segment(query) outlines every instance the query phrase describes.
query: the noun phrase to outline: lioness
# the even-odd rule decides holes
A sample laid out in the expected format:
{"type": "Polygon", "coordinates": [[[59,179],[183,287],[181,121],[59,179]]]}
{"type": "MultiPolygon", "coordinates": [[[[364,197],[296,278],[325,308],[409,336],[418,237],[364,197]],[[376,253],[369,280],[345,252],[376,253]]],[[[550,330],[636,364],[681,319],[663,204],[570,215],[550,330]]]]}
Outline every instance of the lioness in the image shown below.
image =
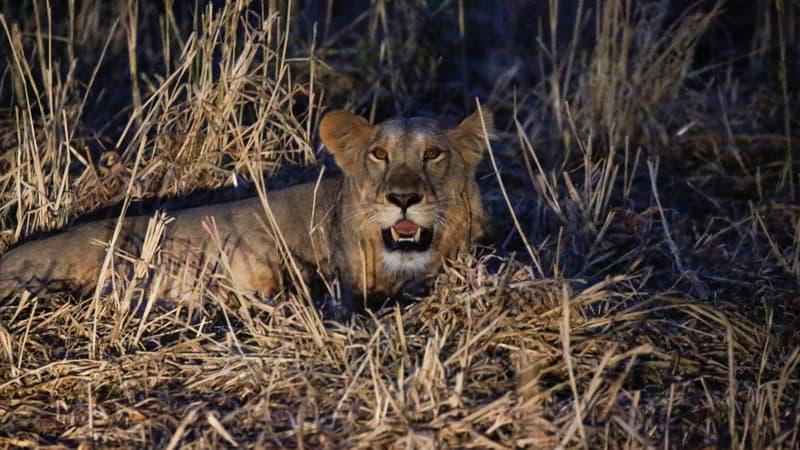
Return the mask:
{"type": "MultiPolygon", "coordinates": [[[[269,295],[278,292],[289,282],[282,268],[292,267],[307,280],[316,276],[357,293],[391,295],[437,271],[444,258],[451,258],[482,235],[484,214],[474,173],[483,151],[486,133],[493,133],[492,114],[484,109],[474,112],[455,129],[442,129],[433,121],[422,118],[393,119],[373,126],[366,119],[343,110],[326,114],[320,124],[320,138],[345,176],[299,185],[267,194],[266,208],[259,198],[192,208],[176,212],[162,240],[158,266],[170,274],[160,287],[162,295],[175,298],[192,291],[201,275],[216,271],[227,276],[213,277],[214,281],[245,292],[269,295]]],[[[47,288],[54,281],[82,291],[95,285],[109,247],[117,219],[82,224],[58,235],[24,244],[0,256],[0,299],[26,288],[35,291],[47,288]]],[[[114,246],[129,257],[114,256],[114,269],[131,272],[147,230],[148,217],[129,217],[124,219],[114,246]]]]}

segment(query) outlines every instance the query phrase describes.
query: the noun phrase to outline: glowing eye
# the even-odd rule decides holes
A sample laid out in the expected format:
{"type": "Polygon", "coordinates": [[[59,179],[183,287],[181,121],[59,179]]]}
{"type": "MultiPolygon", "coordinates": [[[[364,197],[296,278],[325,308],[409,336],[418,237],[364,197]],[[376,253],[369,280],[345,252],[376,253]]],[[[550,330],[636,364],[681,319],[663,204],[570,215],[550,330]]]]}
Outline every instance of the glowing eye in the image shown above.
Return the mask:
{"type": "Polygon", "coordinates": [[[438,158],[443,152],[443,150],[437,147],[429,147],[429,148],[425,150],[423,157],[426,160],[432,160],[438,158]]]}
{"type": "Polygon", "coordinates": [[[379,160],[387,160],[388,158],[388,151],[385,149],[381,147],[375,147],[370,153],[370,154],[374,159],[379,160]]]}

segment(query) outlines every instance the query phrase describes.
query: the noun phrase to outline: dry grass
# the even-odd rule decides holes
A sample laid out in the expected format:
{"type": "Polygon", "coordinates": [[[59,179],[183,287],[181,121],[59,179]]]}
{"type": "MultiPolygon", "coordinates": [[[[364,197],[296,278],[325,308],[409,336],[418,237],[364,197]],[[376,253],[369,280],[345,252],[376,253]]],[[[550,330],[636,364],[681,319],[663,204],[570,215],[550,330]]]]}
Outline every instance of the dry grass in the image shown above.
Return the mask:
{"type": "Polygon", "coordinates": [[[4,447],[507,448],[800,448],[800,207],[796,200],[797,156],[797,3],[778,0],[757,8],[752,39],[744,44],[714,37],[722,23],[739,18],[716,3],[678,12],[665,1],[607,1],[592,9],[580,1],[516,2],[501,12],[486,2],[400,0],[364,2],[235,2],[191,10],[179,4],[133,0],[117,2],[1,2],[0,27],[5,68],[0,69],[0,222],[8,245],[99,210],[152,212],[153,207],[264,193],[262,176],[285,166],[317,163],[314,131],[321,107],[351,107],[380,120],[391,112],[467,112],[477,94],[488,100],[504,128],[480,171],[482,188],[495,231],[491,245],[450,264],[434,281],[431,294],[406,307],[395,305],[357,317],[347,324],[323,323],[304,295],[288,293],[271,300],[201,291],[202,304],[165,304],[142,288],[144,277],[158,283],[159,244],[165,216],[154,218],[135,274],[103,273],[108,282],[86,299],[65,294],[0,299],[0,442],[4,447]],[[727,55],[694,57],[707,49],[727,55]]]}

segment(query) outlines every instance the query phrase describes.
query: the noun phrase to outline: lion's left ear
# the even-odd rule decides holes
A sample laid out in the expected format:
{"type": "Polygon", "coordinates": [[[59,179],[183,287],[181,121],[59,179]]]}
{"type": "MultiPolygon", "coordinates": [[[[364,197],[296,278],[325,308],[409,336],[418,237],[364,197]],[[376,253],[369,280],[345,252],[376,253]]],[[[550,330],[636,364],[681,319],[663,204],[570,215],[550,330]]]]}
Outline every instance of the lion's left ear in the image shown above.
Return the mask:
{"type": "Polygon", "coordinates": [[[321,140],[330,153],[334,156],[336,163],[345,173],[349,173],[357,158],[357,148],[365,144],[372,134],[373,128],[365,118],[343,110],[328,112],[321,121],[319,131],[321,140]]]}
{"type": "Polygon", "coordinates": [[[493,113],[485,107],[480,107],[476,111],[462,121],[457,128],[447,131],[447,136],[450,141],[463,155],[465,160],[470,168],[475,168],[480,161],[486,144],[486,138],[492,138],[494,133],[493,113]]]}

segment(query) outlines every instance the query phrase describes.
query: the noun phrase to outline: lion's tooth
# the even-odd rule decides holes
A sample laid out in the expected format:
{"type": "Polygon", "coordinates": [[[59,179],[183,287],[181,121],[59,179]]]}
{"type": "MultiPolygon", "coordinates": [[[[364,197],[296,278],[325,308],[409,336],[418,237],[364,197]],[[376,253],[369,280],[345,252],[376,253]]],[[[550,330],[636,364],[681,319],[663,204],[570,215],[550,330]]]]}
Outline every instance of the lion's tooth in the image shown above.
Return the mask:
{"type": "Polygon", "coordinates": [[[422,227],[418,227],[415,233],[414,240],[415,242],[419,242],[421,238],[422,227]]]}
{"type": "Polygon", "coordinates": [[[392,228],[391,226],[391,234],[393,241],[397,242],[398,240],[399,242],[399,235],[393,226],[392,228]]]}

